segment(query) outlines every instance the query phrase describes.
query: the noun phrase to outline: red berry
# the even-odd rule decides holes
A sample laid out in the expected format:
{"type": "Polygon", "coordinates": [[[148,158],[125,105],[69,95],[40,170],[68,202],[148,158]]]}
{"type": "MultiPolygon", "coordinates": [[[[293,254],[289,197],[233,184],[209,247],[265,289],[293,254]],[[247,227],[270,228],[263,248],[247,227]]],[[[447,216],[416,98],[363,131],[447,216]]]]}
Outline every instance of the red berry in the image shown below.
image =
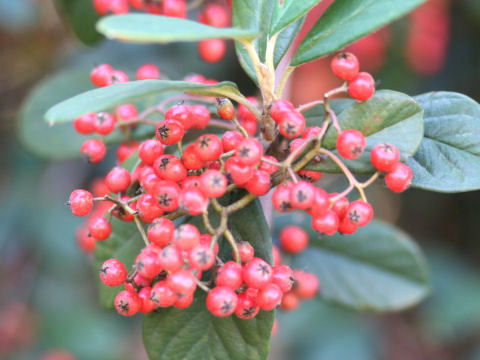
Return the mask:
{"type": "Polygon", "coordinates": [[[257,120],[252,121],[250,120],[246,120],[240,119],[239,122],[241,126],[245,129],[248,135],[253,136],[257,133],[258,125],[258,124],[257,120]]]}
{"type": "Polygon", "coordinates": [[[167,271],[172,271],[170,272],[176,271],[182,267],[183,263],[180,250],[176,247],[172,245],[168,245],[162,249],[162,251],[160,254],[160,263],[163,269],[167,271]]]}
{"type": "Polygon", "coordinates": [[[256,305],[256,298],[249,296],[248,292],[245,291],[238,295],[238,299],[237,306],[235,310],[235,314],[242,319],[250,319],[254,317],[258,314],[260,308],[256,305]]]}
{"type": "Polygon", "coordinates": [[[206,247],[199,244],[190,251],[189,256],[189,265],[193,268],[198,269],[202,271],[210,269],[214,265],[215,261],[215,255],[214,251],[209,248],[211,247],[206,247]]]}
{"type": "MultiPolygon", "coordinates": [[[[210,248],[212,237],[210,234],[203,234],[200,236],[199,245],[201,246],[210,248]]],[[[214,251],[215,255],[217,255],[219,251],[219,246],[217,241],[214,246],[214,251]]]]}
{"type": "Polygon", "coordinates": [[[174,182],[170,181],[162,181],[155,185],[153,193],[157,199],[161,209],[165,212],[169,212],[178,209],[179,205],[179,199],[180,189],[178,185],[174,182]]]}
{"type": "Polygon", "coordinates": [[[188,105],[175,105],[170,107],[165,114],[165,120],[175,120],[182,124],[185,130],[189,129],[195,124],[195,120],[193,116],[191,107],[188,105]]]}
{"type": "Polygon", "coordinates": [[[129,81],[129,79],[127,75],[123,72],[121,71],[115,70],[111,72],[110,76],[107,80],[107,86],[119,83],[124,83],[129,81]]]}
{"type": "Polygon", "coordinates": [[[163,179],[175,182],[176,183],[180,182],[187,177],[187,170],[180,159],[173,155],[169,154],[164,154],[166,155],[162,155],[155,160],[153,167],[157,176],[163,179]]]}
{"type": "Polygon", "coordinates": [[[321,172],[315,171],[305,170],[303,169],[298,172],[299,177],[303,180],[313,183],[317,181],[321,178],[323,174],[321,172]]]}
{"type": "Polygon", "coordinates": [[[207,170],[202,174],[200,178],[201,186],[201,191],[209,198],[216,198],[220,197],[225,193],[228,183],[227,179],[220,171],[216,170],[207,170]]]}
{"type": "Polygon", "coordinates": [[[218,317],[225,317],[231,315],[235,310],[237,306],[238,299],[236,294],[231,288],[227,287],[217,286],[209,291],[207,296],[206,303],[208,310],[214,315],[218,317]]]}
{"type": "Polygon", "coordinates": [[[123,104],[125,105],[118,106],[115,111],[119,122],[125,122],[137,119],[138,117],[138,112],[135,106],[131,104],[123,104]]]}
{"type": "Polygon", "coordinates": [[[371,220],[373,216],[373,209],[371,205],[367,202],[360,200],[356,200],[351,203],[347,209],[345,216],[345,218],[352,223],[358,226],[364,226],[368,224],[371,220]]]}
{"type": "Polygon", "coordinates": [[[187,178],[182,182],[181,187],[182,189],[195,188],[199,188],[200,186],[200,176],[192,175],[191,176],[187,176],[187,178]]]}
{"type": "Polygon", "coordinates": [[[279,249],[276,245],[272,245],[272,252],[273,262],[274,266],[276,266],[280,265],[282,261],[281,256],[280,250],[279,249]]]}
{"type": "Polygon", "coordinates": [[[317,126],[310,126],[312,127],[308,127],[302,135],[302,136],[303,139],[307,139],[311,137],[319,135],[322,131],[322,128],[317,126]]]}
{"type": "Polygon", "coordinates": [[[144,314],[152,312],[157,306],[151,299],[152,288],[150,287],[144,287],[139,291],[138,296],[141,300],[142,301],[142,305],[139,311],[144,314]]]}
{"type": "Polygon", "coordinates": [[[198,230],[194,225],[190,224],[182,224],[174,231],[173,241],[175,245],[178,249],[188,251],[192,249],[197,246],[199,242],[200,234],[198,230]]]}
{"type": "Polygon", "coordinates": [[[262,259],[258,258],[254,258],[244,267],[243,272],[243,280],[248,286],[253,288],[260,289],[271,281],[273,271],[272,270],[271,266],[262,259]]]}
{"type": "Polygon", "coordinates": [[[137,149],[139,145],[136,141],[129,141],[120,144],[117,150],[117,158],[119,163],[123,162],[133,154],[137,149]]]}
{"type": "Polygon", "coordinates": [[[221,39],[206,39],[208,40],[203,40],[198,43],[198,47],[200,56],[203,60],[210,63],[214,63],[220,61],[224,56],[226,52],[226,42],[221,39]]]}
{"type": "Polygon", "coordinates": [[[282,100],[276,100],[273,104],[270,110],[270,114],[273,120],[278,123],[283,119],[285,113],[289,113],[293,111],[295,111],[295,109],[294,105],[290,102],[286,100],[280,99],[282,100]]]}
{"type": "Polygon", "coordinates": [[[154,161],[160,156],[163,155],[164,151],[162,144],[158,140],[152,139],[148,139],[141,143],[139,147],[138,154],[143,163],[149,165],[153,165],[154,161]]]}
{"type": "Polygon", "coordinates": [[[316,188],[315,191],[314,202],[312,206],[309,210],[308,212],[310,215],[315,217],[324,215],[328,210],[330,206],[330,203],[328,195],[324,190],[320,188],[316,188]]]}
{"type": "Polygon", "coordinates": [[[77,230],[75,235],[77,244],[81,251],[88,254],[92,253],[95,249],[96,243],[96,239],[91,236],[89,236],[89,232],[87,227],[82,226],[77,229],[77,230]]]}
{"type": "Polygon", "coordinates": [[[141,276],[148,279],[152,279],[159,274],[162,270],[160,259],[158,253],[146,248],[140,252],[136,259],[136,269],[141,276]]]}
{"type": "Polygon", "coordinates": [[[76,216],[85,216],[90,212],[93,207],[93,197],[91,193],[85,190],[77,189],[72,192],[69,198],[69,204],[71,208],[72,213],[76,216]]]}
{"type": "Polygon", "coordinates": [[[251,138],[244,138],[239,144],[236,150],[236,155],[239,160],[242,164],[247,165],[253,166],[259,163],[263,154],[263,148],[259,141],[255,139],[251,138]]]}
{"type": "Polygon", "coordinates": [[[257,299],[257,303],[262,310],[267,311],[273,310],[275,308],[280,304],[282,297],[282,292],[279,286],[273,283],[270,283],[266,285],[259,291],[257,299]]]}
{"type": "Polygon", "coordinates": [[[372,76],[368,73],[364,72],[360,72],[348,85],[348,92],[351,97],[355,99],[360,101],[364,101],[370,98],[374,94],[375,90],[375,82],[372,76]]]}
{"type": "Polygon", "coordinates": [[[167,281],[163,280],[165,281],[160,281],[155,284],[152,288],[151,295],[150,299],[157,305],[160,307],[168,307],[174,305],[178,298],[178,295],[168,286],[167,281]]]}
{"type": "Polygon", "coordinates": [[[307,234],[304,230],[297,226],[287,226],[280,232],[279,237],[279,241],[282,248],[286,251],[290,253],[298,253],[303,251],[307,247],[309,243],[309,239],[307,234]]]}
{"type": "Polygon", "coordinates": [[[234,290],[238,289],[242,285],[243,281],[243,276],[242,269],[241,265],[237,264],[237,262],[229,261],[219,268],[218,268],[215,281],[217,286],[225,287],[229,287],[234,290]]]}
{"type": "Polygon", "coordinates": [[[131,316],[136,314],[141,309],[142,305],[142,301],[135,292],[128,291],[124,290],[124,291],[119,292],[115,298],[115,307],[118,313],[124,316],[131,316]]]}
{"type": "Polygon", "coordinates": [[[216,27],[227,27],[229,24],[229,16],[226,10],[223,6],[216,4],[208,4],[203,11],[199,14],[199,21],[205,24],[216,27]]]}
{"type": "Polygon", "coordinates": [[[109,9],[112,13],[117,14],[123,14],[128,13],[129,8],[128,7],[128,1],[126,0],[110,0],[110,4],[109,9]]]}
{"type": "Polygon", "coordinates": [[[194,216],[202,214],[206,210],[208,206],[208,199],[203,192],[198,188],[188,188],[181,191],[179,200],[180,202],[180,207],[189,215],[194,216]]]}
{"type": "Polygon", "coordinates": [[[303,180],[302,180],[292,185],[290,193],[290,202],[293,207],[299,209],[307,209],[312,207],[315,200],[316,190],[315,186],[308,182],[303,180]]]}
{"type": "Polygon", "coordinates": [[[201,169],[206,166],[206,162],[200,159],[197,154],[196,152],[196,148],[194,144],[190,144],[184,149],[182,157],[182,160],[185,167],[190,170],[197,170],[201,169]]]}
{"type": "Polygon", "coordinates": [[[276,210],[280,212],[289,212],[293,210],[293,207],[290,201],[290,197],[291,189],[293,183],[287,182],[288,183],[278,185],[272,194],[272,202],[276,210]]]}
{"type": "Polygon", "coordinates": [[[291,111],[282,114],[282,118],[279,122],[279,128],[280,132],[283,136],[287,138],[292,139],[299,137],[303,132],[305,128],[305,123],[306,125],[305,119],[302,114],[296,111],[291,111]]]}
{"type": "Polygon", "coordinates": [[[123,263],[116,259],[107,259],[103,264],[99,272],[100,279],[102,283],[108,286],[118,286],[124,283],[126,279],[127,275],[127,271],[123,263]]]}
{"type": "Polygon", "coordinates": [[[173,119],[170,119],[159,122],[156,128],[156,137],[162,144],[166,145],[170,145],[175,144],[183,138],[184,134],[184,127],[181,123],[173,119]]]}
{"type": "Polygon", "coordinates": [[[238,157],[235,156],[230,158],[225,161],[224,168],[225,174],[229,180],[239,186],[246,184],[252,176],[254,169],[252,166],[242,164],[238,157]]]}
{"type": "Polygon", "coordinates": [[[222,141],[216,135],[210,134],[206,134],[199,137],[194,144],[195,144],[195,150],[197,155],[201,160],[206,161],[211,161],[218,160],[223,151],[222,141]]]}
{"type": "MultiPolygon", "coordinates": [[[[91,82],[96,86],[101,87],[109,85],[109,82],[111,77],[114,70],[109,64],[101,64],[93,69],[90,75],[91,82]]],[[[106,14],[106,9],[105,12],[106,14]]]]}
{"type": "Polygon", "coordinates": [[[236,243],[240,254],[240,261],[243,263],[247,263],[253,259],[254,255],[254,249],[252,245],[249,242],[245,241],[240,241],[236,243]]]}
{"type": "Polygon", "coordinates": [[[195,291],[197,286],[195,277],[191,271],[183,269],[178,270],[169,274],[167,280],[167,284],[169,288],[178,294],[184,295],[187,294],[191,294],[195,291]]]}
{"type": "Polygon", "coordinates": [[[104,136],[109,134],[114,130],[116,122],[116,119],[114,115],[105,112],[101,112],[96,114],[95,121],[95,131],[99,134],[104,136]]]}
{"type": "Polygon", "coordinates": [[[89,227],[88,227],[90,235],[96,239],[96,240],[101,241],[107,239],[110,235],[112,231],[112,227],[110,223],[108,222],[106,218],[102,217],[97,217],[89,221],[89,227]]]}
{"type": "Polygon", "coordinates": [[[280,288],[282,292],[286,293],[286,292],[290,291],[294,283],[293,270],[289,266],[285,265],[278,265],[273,267],[272,283],[276,284],[280,288]]]}
{"type": "Polygon", "coordinates": [[[173,240],[173,234],[175,230],[174,223],[170,220],[165,218],[158,218],[153,221],[149,226],[147,232],[148,239],[154,244],[161,246],[166,246],[169,242],[173,240]]]}
{"type": "Polygon", "coordinates": [[[385,143],[381,143],[374,146],[371,151],[371,161],[373,165],[376,169],[380,171],[387,172],[391,171],[395,167],[399,160],[400,156],[399,151],[397,147],[391,144],[385,143]]]}
{"type": "Polygon", "coordinates": [[[294,270],[294,276],[296,280],[294,291],[297,296],[303,299],[309,299],[313,297],[318,291],[319,285],[317,277],[313,274],[298,270],[294,270]]]}
{"type": "Polygon", "coordinates": [[[142,194],[137,201],[137,210],[142,218],[152,220],[162,215],[163,215],[163,211],[159,204],[157,199],[154,195],[150,194],[142,194]]]}
{"type": "Polygon", "coordinates": [[[252,194],[258,196],[262,196],[268,193],[270,186],[270,174],[262,170],[253,169],[253,173],[250,179],[245,185],[245,189],[252,194]]]}
{"type": "MultiPolygon", "coordinates": [[[[334,201],[331,207],[331,208],[337,215],[339,219],[343,218],[349,205],[349,203],[348,199],[344,196],[342,196],[334,201]]],[[[330,200],[336,197],[337,197],[338,193],[332,193],[328,195],[330,200]]]]}
{"type": "Polygon", "coordinates": [[[344,216],[346,217],[342,218],[339,224],[338,228],[338,232],[342,234],[351,234],[355,233],[359,226],[349,220],[348,217],[344,216]]]}
{"type": "Polygon", "coordinates": [[[324,234],[329,235],[333,235],[337,230],[339,226],[339,219],[337,214],[333,210],[328,210],[327,212],[319,216],[312,217],[312,228],[317,231],[324,234]]]}
{"type": "MultiPolygon", "coordinates": [[[[265,171],[270,174],[272,174],[278,170],[280,168],[279,167],[270,163],[268,163],[263,160],[262,159],[259,169],[265,171]]],[[[263,158],[267,160],[269,160],[273,162],[278,162],[276,158],[272,156],[268,155],[265,155],[263,158]]]]}
{"type": "Polygon", "coordinates": [[[81,149],[81,156],[91,163],[97,163],[101,161],[104,157],[106,153],[106,147],[104,143],[100,140],[96,139],[88,139],[82,144],[81,149]]]}
{"type": "Polygon", "coordinates": [[[163,8],[162,9],[165,16],[175,17],[180,18],[186,18],[187,16],[187,8],[185,0],[163,0],[162,3],[163,8]]]}
{"type": "Polygon", "coordinates": [[[194,295],[193,293],[191,294],[179,295],[176,302],[175,302],[173,306],[180,309],[184,309],[189,307],[192,303],[194,299],[194,295]]]}
{"type": "Polygon", "coordinates": [[[231,101],[229,99],[225,98],[217,98],[217,112],[220,117],[224,120],[233,120],[235,117],[235,108],[231,101]]]}
{"type": "Polygon", "coordinates": [[[124,168],[119,167],[115,167],[107,174],[105,178],[105,182],[110,191],[114,193],[121,193],[125,192],[131,183],[131,177],[129,171],[124,168]]]}
{"type": "Polygon", "coordinates": [[[75,129],[78,133],[83,134],[90,134],[94,132],[95,130],[95,120],[96,114],[94,113],[88,113],[75,119],[73,123],[75,129]]]}
{"type": "Polygon", "coordinates": [[[159,71],[158,67],[152,64],[145,64],[141,66],[137,70],[136,74],[136,78],[137,80],[158,79],[160,75],[160,71],[159,71]]]}
{"type": "Polygon", "coordinates": [[[365,148],[366,144],[366,140],[364,136],[360,131],[352,129],[341,131],[336,141],[336,146],[337,150],[342,157],[346,159],[355,159],[361,156],[365,148]]]}
{"type": "Polygon", "coordinates": [[[281,303],[281,309],[285,311],[292,311],[299,307],[300,301],[300,300],[293,290],[289,292],[284,294],[283,295],[281,303]]]}
{"type": "Polygon", "coordinates": [[[411,169],[408,165],[398,162],[393,168],[385,177],[385,182],[389,189],[395,192],[402,192],[406,190],[410,184],[413,174],[411,169]]]}
{"type": "Polygon", "coordinates": [[[93,0],[93,6],[95,11],[100,15],[105,15],[108,13],[110,5],[111,0],[93,0]]]}
{"type": "MultiPolygon", "coordinates": [[[[239,103],[238,108],[238,116],[239,120],[246,122],[257,122],[257,118],[256,117],[245,105],[239,103]]],[[[254,97],[247,97],[247,99],[253,106],[257,106],[258,102],[258,100],[254,97]]]]}
{"type": "Polygon", "coordinates": [[[211,118],[209,110],[203,105],[193,105],[191,108],[191,115],[193,119],[194,124],[193,122],[192,128],[199,129],[205,129],[208,125],[210,121],[211,118]]]}
{"type": "Polygon", "coordinates": [[[337,54],[335,57],[333,57],[330,65],[333,72],[336,76],[343,80],[348,81],[353,80],[357,75],[359,71],[359,63],[357,58],[354,54],[346,52],[337,54]]]}

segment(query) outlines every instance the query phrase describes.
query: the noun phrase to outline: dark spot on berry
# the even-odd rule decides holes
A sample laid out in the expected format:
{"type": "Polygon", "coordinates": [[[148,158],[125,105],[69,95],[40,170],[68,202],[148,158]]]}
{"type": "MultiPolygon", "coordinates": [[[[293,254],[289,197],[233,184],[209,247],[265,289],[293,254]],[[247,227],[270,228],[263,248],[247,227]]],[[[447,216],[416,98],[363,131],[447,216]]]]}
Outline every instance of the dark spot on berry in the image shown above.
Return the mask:
{"type": "Polygon", "coordinates": [[[287,201],[282,201],[279,206],[282,212],[287,212],[291,210],[292,209],[292,205],[287,201]]]}
{"type": "Polygon", "coordinates": [[[167,158],[162,158],[160,165],[161,166],[159,166],[162,171],[165,171],[168,166],[170,162],[170,158],[165,157],[167,158]]]}
{"type": "Polygon", "coordinates": [[[354,155],[361,154],[363,152],[363,148],[360,146],[355,146],[352,150],[352,154],[354,155]]]}
{"type": "Polygon", "coordinates": [[[106,275],[109,268],[109,267],[110,266],[107,265],[103,266],[100,270],[100,272],[104,275],[106,275]]]}
{"type": "Polygon", "coordinates": [[[270,274],[270,270],[268,266],[265,264],[259,264],[257,270],[257,271],[263,275],[267,275],[270,274]]]}
{"type": "Polygon", "coordinates": [[[209,147],[209,142],[210,144],[211,139],[207,137],[205,137],[201,139],[199,143],[200,148],[204,149],[209,147]]]}
{"type": "Polygon", "coordinates": [[[356,210],[352,210],[354,211],[349,212],[348,216],[351,222],[352,221],[354,223],[358,223],[360,220],[360,215],[356,210]]]}
{"type": "Polygon", "coordinates": [[[248,317],[252,316],[255,312],[255,307],[249,307],[251,308],[246,308],[242,310],[242,316],[247,317],[248,317]]]}
{"type": "Polygon", "coordinates": [[[169,127],[164,124],[157,129],[158,136],[159,136],[163,139],[164,139],[168,138],[170,131],[169,127]]]}
{"type": "Polygon", "coordinates": [[[169,206],[172,200],[172,198],[167,194],[161,194],[158,196],[158,200],[160,204],[161,205],[165,207],[169,206]]]}
{"type": "Polygon", "coordinates": [[[286,123],[286,126],[285,130],[287,134],[292,134],[292,135],[296,133],[297,129],[298,128],[294,125],[289,123],[286,123]]]}
{"type": "Polygon", "coordinates": [[[384,143],[382,144],[381,145],[381,150],[386,153],[390,153],[393,152],[393,146],[389,144],[385,143],[384,143]]]}
{"type": "Polygon", "coordinates": [[[308,198],[307,194],[304,191],[300,190],[296,193],[296,197],[297,201],[301,203],[301,202],[305,202],[308,198]]]}
{"type": "Polygon", "coordinates": [[[126,313],[130,312],[129,311],[129,307],[130,309],[129,303],[123,300],[121,300],[118,307],[119,307],[120,311],[126,313]]]}
{"type": "Polygon", "coordinates": [[[238,154],[241,157],[248,157],[250,153],[250,149],[247,147],[243,147],[239,149],[238,154]]]}
{"type": "Polygon", "coordinates": [[[225,300],[222,305],[220,309],[221,312],[224,313],[230,313],[232,311],[233,307],[233,303],[229,300],[225,300]]]}

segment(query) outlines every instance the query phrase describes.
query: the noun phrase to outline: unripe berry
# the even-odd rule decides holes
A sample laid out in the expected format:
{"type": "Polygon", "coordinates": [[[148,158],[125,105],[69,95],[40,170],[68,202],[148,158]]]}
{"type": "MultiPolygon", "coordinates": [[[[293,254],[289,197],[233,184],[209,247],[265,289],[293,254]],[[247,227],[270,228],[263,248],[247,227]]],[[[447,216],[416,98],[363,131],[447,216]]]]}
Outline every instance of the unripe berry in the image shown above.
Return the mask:
{"type": "Polygon", "coordinates": [[[229,99],[225,98],[217,98],[217,112],[220,117],[224,120],[233,120],[235,117],[235,108],[231,101],[229,99]]]}

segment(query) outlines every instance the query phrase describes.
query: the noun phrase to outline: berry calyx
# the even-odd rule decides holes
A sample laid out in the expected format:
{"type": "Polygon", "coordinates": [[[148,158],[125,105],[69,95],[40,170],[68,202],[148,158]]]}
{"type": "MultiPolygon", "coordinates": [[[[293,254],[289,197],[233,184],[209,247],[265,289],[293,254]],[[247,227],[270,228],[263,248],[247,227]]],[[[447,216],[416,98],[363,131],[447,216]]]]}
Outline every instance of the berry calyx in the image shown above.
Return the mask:
{"type": "Polygon", "coordinates": [[[371,160],[372,164],[377,170],[387,172],[391,171],[399,161],[400,155],[398,148],[394,145],[386,143],[381,143],[374,146],[371,151],[371,160]]]}
{"type": "Polygon", "coordinates": [[[104,143],[100,140],[96,139],[88,139],[82,144],[81,149],[81,154],[84,159],[91,163],[97,163],[101,161],[104,157],[106,153],[106,147],[104,143]]]}
{"type": "Polygon", "coordinates": [[[217,286],[209,291],[207,296],[206,303],[208,310],[214,315],[218,317],[225,317],[231,315],[236,310],[238,300],[237,295],[230,287],[217,286]]]}
{"type": "Polygon", "coordinates": [[[373,208],[368,202],[360,200],[356,200],[351,203],[347,209],[345,216],[345,219],[354,224],[358,226],[364,226],[368,224],[373,217],[373,208]]]}
{"type": "Polygon", "coordinates": [[[139,312],[142,306],[142,301],[135,292],[125,290],[120,292],[119,292],[115,298],[115,307],[117,311],[120,315],[127,316],[132,316],[139,312]]]}

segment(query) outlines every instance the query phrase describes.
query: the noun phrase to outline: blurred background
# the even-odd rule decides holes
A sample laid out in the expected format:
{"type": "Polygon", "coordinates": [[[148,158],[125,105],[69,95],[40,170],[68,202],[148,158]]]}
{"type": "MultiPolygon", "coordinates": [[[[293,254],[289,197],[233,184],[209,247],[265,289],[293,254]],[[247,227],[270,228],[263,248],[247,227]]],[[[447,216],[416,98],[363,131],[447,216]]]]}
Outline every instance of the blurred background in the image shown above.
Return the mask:
{"type": "MultiPolygon", "coordinates": [[[[64,204],[70,192],[75,188],[88,187],[93,179],[105,173],[114,161],[114,156],[98,165],[88,165],[76,158],[83,138],[75,135],[71,125],[49,128],[42,119],[45,110],[56,102],[90,88],[88,73],[93,66],[107,62],[131,74],[142,63],[153,62],[172,79],[180,79],[189,73],[200,73],[209,78],[236,81],[246,94],[253,94],[254,86],[239,67],[231,43],[224,59],[212,66],[201,61],[193,44],[161,46],[127,45],[101,40],[91,28],[96,19],[89,0],[78,1],[76,6],[64,5],[73,2],[42,0],[0,0],[0,166],[0,359],[47,359],[51,360],[90,359],[121,360],[145,358],[141,337],[141,316],[127,319],[100,309],[97,300],[91,255],[85,255],[76,245],[75,230],[82,220],[74,218],[64,204]]],[[[295,313],[279,314],[279,327],[272,344],[272,359],[359,360],[385,359],[394,360],[480,360],[480,237],[478,229],[480,192],[460,194],[440,194],[411,190],[401,196],[392,194],[380,184],[373,186],[369,194],[379,217],[404,229],[417,240],[429,259],[433,291],[425,302],[410,310],[390,315],[358,314],[317,301],[304,302],[295,313]]],[[[480,0],[430,0],[412,14],[350,46],[349,50],[356,53],[364,70],[373,72],[380,88],[394,89],[413,95],[435,90],[459,91],[480,102],[480,0]]],[[[291,99],[298,104],[320,97],[337,83],[328,67],[329,58],[304,65],[296,72],[290,84],[291,99]]],[[[322,13],[328,0],[309,17],[322,13]]]]}

